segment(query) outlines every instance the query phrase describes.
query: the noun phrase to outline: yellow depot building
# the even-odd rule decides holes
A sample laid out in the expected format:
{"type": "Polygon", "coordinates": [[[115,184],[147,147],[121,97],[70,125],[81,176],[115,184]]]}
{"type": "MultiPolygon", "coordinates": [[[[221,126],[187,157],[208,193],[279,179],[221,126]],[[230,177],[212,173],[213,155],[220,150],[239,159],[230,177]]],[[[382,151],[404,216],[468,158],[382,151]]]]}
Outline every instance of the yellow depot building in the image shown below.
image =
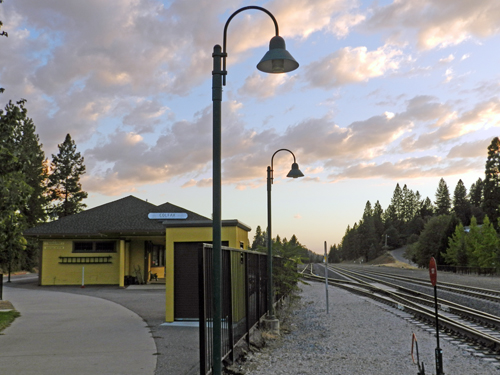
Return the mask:
{"type": "MultiPolygon", "coordinates": [[[[166,284],[166,322],[197,317],[197,301],[193,300],[197,291],[198,249],[202,243],[212,243],[212,220],[180,207],[167,203],[157,206],[132,196],[124,198],[26,230],[25,236],[38,238],[41,244],[39,278],[39,284],[43,286],[59,285],[117,285],[124,288],[127,284],[157,282],[166,284]]],[[[248,232],[252,229],[237,220],[222,220],[222,245],[240,249],[249,249],[248,232]]]]}

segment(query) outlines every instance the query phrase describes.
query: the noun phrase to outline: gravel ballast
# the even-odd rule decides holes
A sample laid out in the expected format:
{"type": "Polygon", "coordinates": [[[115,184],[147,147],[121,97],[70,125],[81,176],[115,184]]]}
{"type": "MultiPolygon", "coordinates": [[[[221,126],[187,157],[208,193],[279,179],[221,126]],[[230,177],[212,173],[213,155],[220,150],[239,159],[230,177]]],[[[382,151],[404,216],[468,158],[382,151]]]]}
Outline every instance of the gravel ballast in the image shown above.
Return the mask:
{"type": "MultiPolygon", "coordinates": [[[[326,314],[325,284],[301,285],[300,300],[283,324],[283,329],[291,331],[274,340],[268,341],[269,346],[248,356],[241,369],[243,373],[250,375],[286,374],[379,375],[387,375],[418,374],[418,366],[412,363],[411,355],[412,333],[415,333],[418,340],[420,359],[425,365],[426,374],[435,374],[434,352],[436,347],[436,339],[434,333],[426,330],[427,326],[419,326],[412,322],[407,314],[384,306],[335,287],[329,286],[329,315],[326,314]]],[[[440,346],[443,352],[443,363],[444,373],[448,375],[500,375],[499,361],[482,358],[468,351],[469,347],[451,343],[449,337],[440,333],[440,346]]]]}

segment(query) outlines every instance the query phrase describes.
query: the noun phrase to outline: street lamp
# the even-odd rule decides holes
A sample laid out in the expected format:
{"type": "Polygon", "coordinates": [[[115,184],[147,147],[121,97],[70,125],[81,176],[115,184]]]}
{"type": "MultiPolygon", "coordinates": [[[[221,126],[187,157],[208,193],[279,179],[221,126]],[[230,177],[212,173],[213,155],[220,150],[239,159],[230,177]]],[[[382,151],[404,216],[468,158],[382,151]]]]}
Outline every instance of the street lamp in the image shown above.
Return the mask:
{"type": "Polygon", "coordinates": [[[221,269],[222,260],[221,241],[222,222],[221,217],[221,116],[222,86],[225,82],[226,74],[226,60],[227,54],[226,49],[227,29],[232,18],[242,11],[253,9],[262,11],[269,15],[274,22],[276,35],[270,40],[270,49],[256,67],[260,70],[267,73],[285,73],[297,69],[299,65],[286,49],[284,40],[280,37],[277,21],[269,11],[261,7],[255,6],[247,6],[235,11],[228,19],[224,27],[223,40],[223,48],[219,45],[215,45],[213,51],[212,93],[213,109],[213,261],[213,357],[213,375],[221,374],[221,364],[222,360],[221,345],[221,269]],[[221,69],[221,59],[223,63],[223,69],[221,69]]]}
{"type": "Polygon", "coordinates": [[[293,152],[287,149],[279,149],[272,155],[271,162],[271,166],[267,166],[267,219],[268,223],[267,230],[268,266],[268,315],[267,317],[268,323],[273,331],[278,331],[279,323],[275,318],[274,299],[273,280],[272,273],[273,275],[272,237],[272,233],[271,226],[272,228],[271,201],[271,186],[273,183],[273,159],[276,154],[281,151],[287,151],[292,154],[294,161],[288,174],[287,177],[292,178],[297,178],[305,176],[300,170],[293,152]]]}

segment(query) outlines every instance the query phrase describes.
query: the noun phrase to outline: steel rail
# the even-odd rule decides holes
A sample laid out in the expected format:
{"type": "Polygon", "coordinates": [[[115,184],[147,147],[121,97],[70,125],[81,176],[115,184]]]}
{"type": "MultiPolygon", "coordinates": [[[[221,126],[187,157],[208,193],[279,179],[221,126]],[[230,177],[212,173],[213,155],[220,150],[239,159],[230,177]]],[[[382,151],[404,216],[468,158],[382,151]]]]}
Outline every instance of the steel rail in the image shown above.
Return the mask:
{"type": "MultiPolygon", "coordinates": [[[[420,320],[432,323],[435,318],[434,312],[430,309],[424,308],[417,303],[409,300],[412,296],[403,297],[397,293],[386,290],[370,284],[363,281],[359,283],[336,279],[329,279],[329,284],[336,286],[357,294],[374,299],[378,301],[398,309],[408,312],[420,320]]],[[[478,343],[497,354],[500,353],[500,339],[455,320],[440,313],[440,326],[449,332],[452,332],[460,336],[468,339],[474,343],[478,343]]],[[[317,276],[313,275],[303,274],[303,277],[313,281],[324,282],[324,277],[317,276]]]]}

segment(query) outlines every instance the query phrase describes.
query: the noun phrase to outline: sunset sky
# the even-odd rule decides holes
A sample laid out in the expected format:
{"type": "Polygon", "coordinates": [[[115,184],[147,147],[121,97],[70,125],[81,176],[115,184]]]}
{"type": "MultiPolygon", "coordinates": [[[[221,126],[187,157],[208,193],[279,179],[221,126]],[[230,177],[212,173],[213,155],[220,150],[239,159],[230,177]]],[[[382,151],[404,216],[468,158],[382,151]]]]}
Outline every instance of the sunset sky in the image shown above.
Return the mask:
{"type": "Polygon", "coordinates": [[[266,226],[266,169],[274,152],[282,147],[292,150],[305,177],[294,180],[285,178],[293,159],[286,151],[276,155],[273,191],[273,235],[289,238],[295,233],[301,243],[316,252],[323,253],[323,243],[339,243],[347,227],[360,219],[367,200],[387,208],[397,182],[434,201],[439,179],[443,176],[452,194],[458,180],[462,178],[467,188],[483,174],[488,145],[500,132],[500,2],[496,0],[400,0],[393,1],[313,0],[240,1],[222,0],[86,0],[5,0],[0,6],[0,18],[9,37],[0,37],[0,68],[1,106],[24,97],[47,156],[57,153],[57,146],[69,132],[84,156],[87,172],[82,180],[89,208],[130,195],[158,204],[170,202],[210,218],[212,210],[212,113],[211,90],[213,45],[222,43],[224,23],[240,6],[259,5],[274,13],[288,49],[301,66],[289,74],[267,75],[254,68],[265,53],[274,34],[273,22],[265,13],[253,10],[238,14],[230,23],[228,31],[227,84],[224,88],[222,128],[223,178],[222,219],[238,219],[254,228],[266,226]]]}

